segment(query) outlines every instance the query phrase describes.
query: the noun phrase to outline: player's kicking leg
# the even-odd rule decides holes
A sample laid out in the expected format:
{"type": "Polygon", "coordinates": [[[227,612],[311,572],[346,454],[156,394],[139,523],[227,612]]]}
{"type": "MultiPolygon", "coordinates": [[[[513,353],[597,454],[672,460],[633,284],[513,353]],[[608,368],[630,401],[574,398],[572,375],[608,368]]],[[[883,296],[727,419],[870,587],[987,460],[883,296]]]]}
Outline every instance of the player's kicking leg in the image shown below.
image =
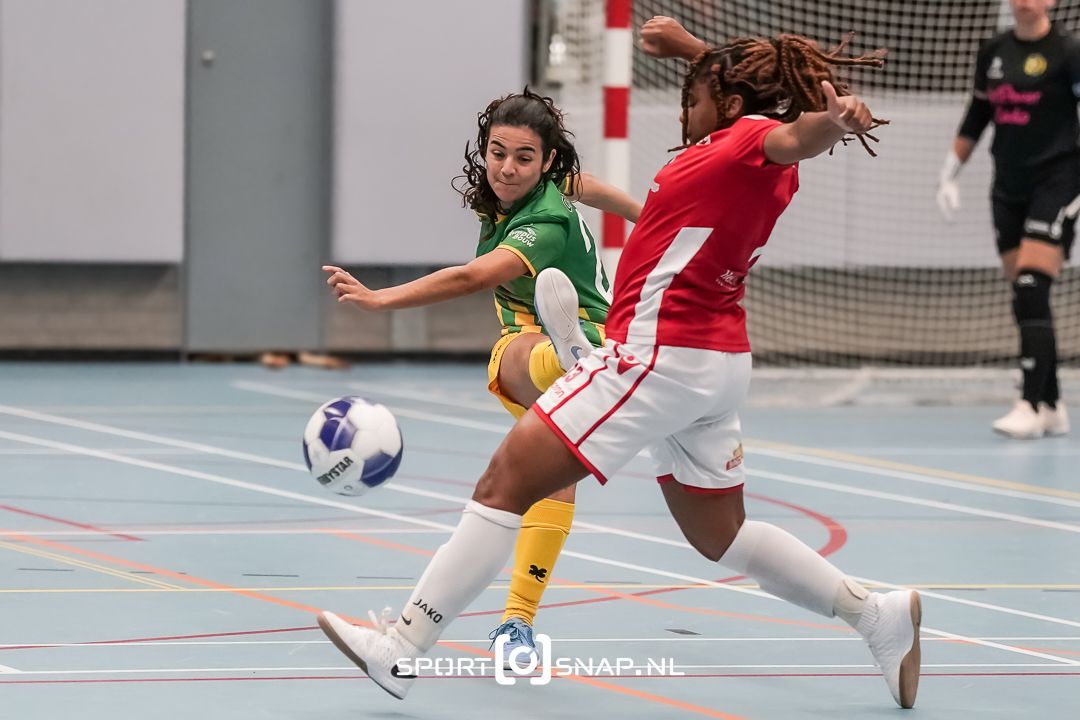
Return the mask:
{"type": "MultiPolygon", "coordinates": [[[[501,623],[489,636],[493,644],[503,637],[507,659],[519,648],[537,657],[532,625],[544,590],[571,527],[574,510],[573,487],[535,504],[523,518],[515,553],[514,566],[506,609],[501,623]]],[[[510,356],[519,345],[530,348],[527,359],[510,364],[525,368],[525,372],[515,373],[522,378],[516,385],[500,371],[498,380],[511,395],[528,400],[519,402],[518,407],[531,405],[540,391],[547,388],[579,359],[588,355],[593,348],[583,332],[578,314],[580,301],[572,281],[558,268],[547,268],[539,273],[535,286],[534,299],[540,320],[549,335],[550,343],[544,343],[532,338],[519,339],[505,353],[510,356]],[[549,357],[553,348],[556,358],[549,357]]]]}
{"type": "Polygon", "coordinates": [[[416,677],[399,673],[399,660],[420,657],[432,648],[448,625],[491,583],[505,565],[515,543],[523,514],[537,501],[584,478],[589,472],[534,412],[529,412],[516,424],[495,453],[450,539],[436,552],[395,624],[376,623],[374,628],[356,627],[328,611],[318,615],[319,626],[342,652],[392,696],[404,698],[416,677]]]}

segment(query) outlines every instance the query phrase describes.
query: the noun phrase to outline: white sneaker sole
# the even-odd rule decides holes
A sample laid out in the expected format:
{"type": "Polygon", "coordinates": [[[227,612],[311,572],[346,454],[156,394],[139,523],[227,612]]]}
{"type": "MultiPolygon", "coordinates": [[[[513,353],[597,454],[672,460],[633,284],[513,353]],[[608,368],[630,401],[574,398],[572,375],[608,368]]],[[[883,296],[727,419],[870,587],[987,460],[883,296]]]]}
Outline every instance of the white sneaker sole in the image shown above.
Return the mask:
{"type": "Polygon", "coordinates": [[[578,315],[579,297],[572,284],[565,274],[555,268],[549,268],[540,272],[536,279],[535,290],[535,304],[540,321],[549,334],[563,369],[568,371],[578,359],[590,353],[592,348],[581,328],[578,315]]]}
{"type": "Polygon", "coordinates": [[[1044,436],[1043,430],[1024,433],[1018,433],[994,426],[993,431],[998,434],[1012,439],[1023,440],[1029,440],[1038,439],[1044,436]]]}
{"type": "Polygon", "coordinates": [[[918,592],[912,591],[910,610],[914,633],[911,647],[900,663],[899,680],[900,704],[902,708],[909,709],[914,706],[921,674],[921,659],[920,630],[922,615],[921,598],[918,592]]]}
{"type": "Polygon", "coordinates": [[[1071,428],[1068,424],[1064,426],[1049,427],[1044,430],[1045,436],[1054,437],[1065,435],[1069,433],[1071,428]]]}
{"type": "Polygon", "coordinates": [[[329,617],[332,613],[322,612],[317,615],[317,622],[320,628],[336,647],[340,651],[354,663],[380,687],[388,693],[397,699],[402,700],[407,693],[407,688],[403,689],[394,687],[380,678],[378,673],[373,675],[364,659],[355,653],[344,638],[339,634],[334,621],[342,623],[346,622],[335,616],[329,617]]]}

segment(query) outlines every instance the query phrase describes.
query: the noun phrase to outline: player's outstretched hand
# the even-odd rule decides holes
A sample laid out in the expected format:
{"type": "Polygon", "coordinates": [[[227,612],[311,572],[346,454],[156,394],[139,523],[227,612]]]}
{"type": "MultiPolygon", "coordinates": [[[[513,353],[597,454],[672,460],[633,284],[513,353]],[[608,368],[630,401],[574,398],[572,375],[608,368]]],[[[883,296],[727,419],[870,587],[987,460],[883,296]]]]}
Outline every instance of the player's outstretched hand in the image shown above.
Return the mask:
{"type": "Polygon", "coordinates": [[[962,163],[954,150],[948,153],[939,174],[939,184],[936,196],[936,200],[941,213],[947,222],[952,222],[960,206],[960,190],[956,178],[959,173],[962,163]]]}
{"type": "Polygon", "coordinates": [[[655,16],[643,24],[640,30],[640,47],[646,54],[659,58],[679,58],[691,60],[706,47],[705,43],[687,31],[681,23],[671,17],[661,16],[655,16]]]}
{"type": "Polygon", "coordinates": [[[936,196],[937,203],[940,211],[946,221],[951,222],[955,219],[955,215],[960,207],[960,193],[958,183],[954,180],[942,179],[939,184],[938,190],[936,196]]]}
{"type": "Polygon", "coordinates": [[[826,109],[833,122],[840,127],[853,133],[859,134],[868,132],[872,128],[873,118],[871,112],[867,105],[854,95],[838,96],[835,87],[827,81],[822,81],[822,87],[827,105],[826,109]]]}
{"type": "Polygon", "coordinates": [[[323,271],[329,273],[327,283],[333,291],[339,302],[349,302],[357,305],[362,308],[370,310],[379,310],[380,306],[377,299],[377,293],[366,287],[353,276],[342,268],[327,265],[322,267],[323,271]]]}

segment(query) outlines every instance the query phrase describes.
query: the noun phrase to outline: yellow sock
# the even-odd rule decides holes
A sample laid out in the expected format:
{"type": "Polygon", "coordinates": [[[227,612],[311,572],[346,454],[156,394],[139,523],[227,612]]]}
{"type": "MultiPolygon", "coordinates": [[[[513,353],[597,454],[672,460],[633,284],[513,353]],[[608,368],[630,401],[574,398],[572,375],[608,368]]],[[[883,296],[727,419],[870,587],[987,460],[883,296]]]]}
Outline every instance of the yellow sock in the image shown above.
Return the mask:
{"type": "Polygon", "coordinates": [[[503,622],[512,617],[520,617],[532,625],[542,596],[571,527],[575,504],[549,499],[543,499],[532,506],[524,516],[516,543],[514,567],[503,622]]]}
{"type": "Polygon", "coordinates": [[[529,363],[529,375],[534,385],[541,391],[545,391],[559,378],[566,372],[561,367],[551,340],[535,345],[530,352],[529,363]]]}

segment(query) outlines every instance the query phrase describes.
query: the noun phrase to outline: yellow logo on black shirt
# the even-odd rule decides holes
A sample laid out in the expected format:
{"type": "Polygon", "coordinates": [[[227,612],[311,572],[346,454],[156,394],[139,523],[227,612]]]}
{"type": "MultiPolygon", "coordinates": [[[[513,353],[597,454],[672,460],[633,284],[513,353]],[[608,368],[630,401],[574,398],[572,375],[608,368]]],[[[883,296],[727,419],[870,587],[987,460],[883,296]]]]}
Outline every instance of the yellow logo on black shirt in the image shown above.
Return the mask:
{"type": "Polygon", "coordinates": [[[1026,75],[1034,77],[1042,75],[1047,69],[1047,60],[1041,53],[1033,53],[1027,57],[1024,63],[1024,71],[1026,75]]]}

